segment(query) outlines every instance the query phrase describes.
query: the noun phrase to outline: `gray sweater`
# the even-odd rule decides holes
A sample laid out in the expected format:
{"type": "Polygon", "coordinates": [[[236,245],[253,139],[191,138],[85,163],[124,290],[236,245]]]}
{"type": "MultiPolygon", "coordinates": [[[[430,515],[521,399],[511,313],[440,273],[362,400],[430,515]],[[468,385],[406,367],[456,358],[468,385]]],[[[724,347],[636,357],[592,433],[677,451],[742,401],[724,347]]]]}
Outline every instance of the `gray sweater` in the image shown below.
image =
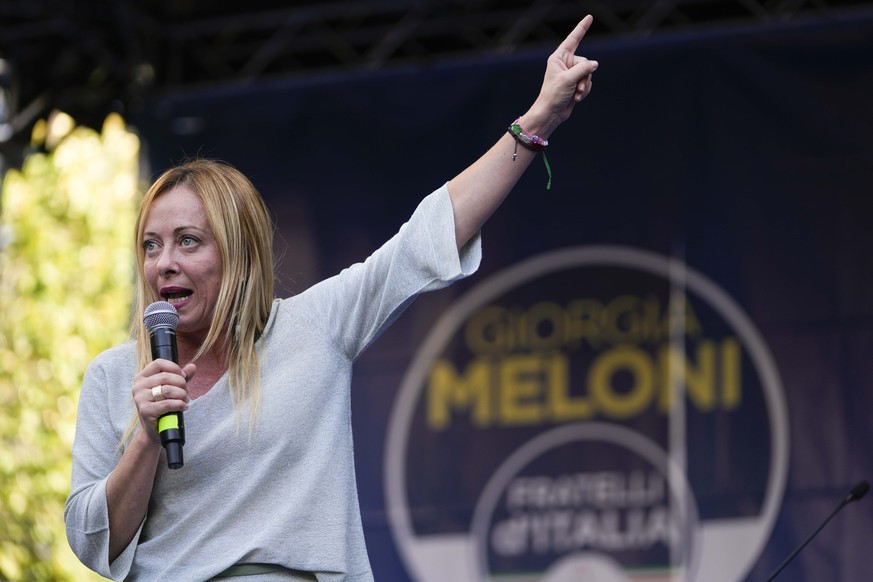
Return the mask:
{"type": "Polygon", "coordinates": [[[363,263],[357,264],[289,299],[275,301],[260,346],[262,374],[262,408],[250,439],[245,410],[239,430],[225,375],[208,392],[191,403],[186,415],[185,467],[169,471],[162,453],[146,518],[129,546],[110,565],[106,481],[122,455],[117,445],[134,412],[130,391],[137,368],[133,341],[101,353],[86,370],[81,391],[73,456],[72,485],[65,512],[68,541],[80,560],[98,573],[116,580],[206,580],[238,562],[269,563],[315,573],[319,581],[369,581],[373,579],[365,544],[356,488],[350,410],[352,364],[420,292],[438,289],[477,270],[482,251],[478,235],[458,256],[451,203],[445,185],[425,199],[401,230],[363,263]]]}

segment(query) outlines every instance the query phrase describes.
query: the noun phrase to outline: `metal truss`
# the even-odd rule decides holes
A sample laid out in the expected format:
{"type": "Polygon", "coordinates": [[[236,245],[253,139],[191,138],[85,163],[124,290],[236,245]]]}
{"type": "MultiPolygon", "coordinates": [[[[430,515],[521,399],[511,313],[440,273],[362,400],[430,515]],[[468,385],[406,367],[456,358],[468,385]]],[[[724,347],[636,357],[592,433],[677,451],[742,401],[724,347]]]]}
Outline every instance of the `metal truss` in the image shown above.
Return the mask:
{"type": "Polygon", "coordinates": [[[257,83],[271,78],[307,75],[328,71],[370,71],[400,65],[427,64],[555,46],[584,14],[593,13],[596,22],[588,36],[601,39],[656,35],[668,32],[761,24],[787,20],[841,17],[873,9],[873,0],[653,0],[331,0],[286,2],[263,0],[0,0],[0,135],[24,133],[33,120],[54,107],[69,112],[82,123],[100,124],[107,111],[128,109],[154,92],[257,83]]]}

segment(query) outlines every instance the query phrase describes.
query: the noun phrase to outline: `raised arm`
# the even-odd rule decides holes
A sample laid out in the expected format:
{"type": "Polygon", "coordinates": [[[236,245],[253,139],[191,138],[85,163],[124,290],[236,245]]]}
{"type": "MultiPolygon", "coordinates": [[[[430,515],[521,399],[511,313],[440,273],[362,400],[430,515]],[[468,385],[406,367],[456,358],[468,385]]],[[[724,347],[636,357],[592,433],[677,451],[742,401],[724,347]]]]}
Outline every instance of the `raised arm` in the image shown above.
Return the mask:
{"type": "MultiPolygon", "coordinates": [[[[537,153],[517,144],[515,138],[506,132],[489,151],[449,182],[448,187],[454,210],[457,243],[460,248],[477,232],[510,192],[537,153]]],[[[543,83],[539,95],[529,110],[520,117],[518,123],[527,133],[548,140],[555,129],[569,117],[575,105],[584,99],[591,90],[593,74],[599,63],[574,54],[594,19],[588,14],[575,28],[548,59],[543,83]]]]}

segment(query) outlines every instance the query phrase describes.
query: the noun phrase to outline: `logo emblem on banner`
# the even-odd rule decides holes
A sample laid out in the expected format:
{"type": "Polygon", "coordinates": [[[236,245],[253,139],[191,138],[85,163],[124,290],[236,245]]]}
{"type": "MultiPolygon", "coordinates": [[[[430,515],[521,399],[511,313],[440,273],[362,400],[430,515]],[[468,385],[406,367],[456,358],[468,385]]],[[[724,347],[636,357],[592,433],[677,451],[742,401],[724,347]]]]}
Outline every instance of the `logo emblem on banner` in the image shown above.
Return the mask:
{"type": "Polygon", "coordinates": [[[396,544],[411,576],[419,582],[506,580],[560,582],[594,579],[607,582],[700,580],[729,582],[744,579],[767,541],[782,500],[788,465],[788,422],[781,381],[767,345],[747,315],[720,287],[682,262],[639,249],[595,245],[561,250],[530,259],[486,280],[451,306],[426,338],[405,375],[391,417],[385,459],[387,508],[396,544]]]}

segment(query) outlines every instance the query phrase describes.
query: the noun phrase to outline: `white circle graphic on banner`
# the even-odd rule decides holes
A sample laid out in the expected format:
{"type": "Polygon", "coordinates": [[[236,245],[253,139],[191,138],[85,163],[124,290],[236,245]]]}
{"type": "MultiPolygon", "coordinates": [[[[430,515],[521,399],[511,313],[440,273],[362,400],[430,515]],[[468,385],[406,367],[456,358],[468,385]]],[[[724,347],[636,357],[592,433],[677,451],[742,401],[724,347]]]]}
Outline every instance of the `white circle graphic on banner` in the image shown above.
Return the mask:
{"type": "Polygon", "coordinates": [[[629,578],[624,573],[621,567],[615,561],[601,555],[573,554],[559,561],[545,575],[542,582],[577,582],[581,581],[594,582],[628,582],[629,578]]]}
{"type": "MultiPolygon", "coordinates": [[[[472,570],[477,571],[481,579],[492,578],[487,546],[502,547],[504,554],[518,554],[521,547],[559,545],[574,551],[584,543],[589,547],[603,545],[616,547],[625,544],[650,545],[662,536],[673,562],[666,570],[681,572],[680,577],[692,579],[697,557],[695,548],[698,526],[696,506],[682,470],[674,464],[663,449],[639,433],[614,424],[592,422],[562,426],[541,434],[515,451],[494,474],[486,486],[474,511],[471,532],[478,546],[472,570]],[[615,473],[569,473],[556,481],[550,476],[518,476],[534,460],[562,446],[577,445],[586,443],[609,444],[648,463],[649,475],[634,472],[631,478],[615,473]],[[490,527],[501,496],[515,511],[496,527],[490,527]],[[648,484],[648,491],[638,488],[621,486],[621,495],[606,496],[606,485],[624,483],[648,484]],[[608,521],[634,523],[621,532],[603,527],[608,521]],[[587,502],[590,510],[583,512],[573,511],[587,502]],[[595,533],[597,525],[607,531],[606,535],[595,533]],[[599,503],[590,503],[593,497],[599,498],[599,503]]],[[[589,551],[583,554],[575,553],[552,564],[543,575],[542,582],[550,582],[585,572],[584,580],[613,579],[621,572],[621,580],[628,579],[622,570],[617,570],[610,556],[589,551]]],[[[562,470],[574,469],[564,464],[562,470]]]]}
{"type": "Polygon", "coordinates": [[[386,506],[395,543],[410,575],[419,582],[499,580],[558,582],[586,570],[593,580],[699,580],[729,582],[743,579],[763,549],[782,501],[788,467],[788,422],[781,381],[769,349],[753,323],[729,295],[708,278],[675,259],[628,247],[594,246],[559,250],[524,261],[482,282],[448,308],[422,344],[405,375],[391,415],[385,454],[386,506]]]}

